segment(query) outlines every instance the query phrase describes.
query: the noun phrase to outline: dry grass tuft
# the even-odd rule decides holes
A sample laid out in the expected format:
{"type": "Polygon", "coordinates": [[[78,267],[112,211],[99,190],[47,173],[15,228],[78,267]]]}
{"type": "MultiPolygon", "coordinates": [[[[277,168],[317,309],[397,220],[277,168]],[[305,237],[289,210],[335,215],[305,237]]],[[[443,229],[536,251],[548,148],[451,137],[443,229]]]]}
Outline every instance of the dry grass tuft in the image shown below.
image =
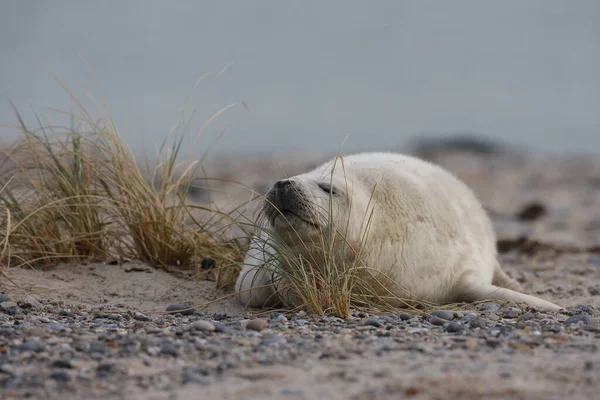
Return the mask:
{"type": "MultiPolygon", "coordinates": [[[[180,160],[186,132],[173,132],[171,147],[163,143],[158,153],[158,163],[152,171],[145,171],[119,134],[112,120],[100,112],[102,118],[94,119],[78,100],[69,93],[77,111],[67,114],[75,127],[68,128],[49,126],[38,119],[39,127],[36,131],[29,128],[15,109],[22,139],[3,151],[0,168],[0,235],[0,259],[4,265],[15,266],[23,265],[46,266],[87,260],[136,259],[154,266],[188,268],[192,270],[204,260],[214,267],[219,287],[232,285],[243,250],[240,245],[214,226],[194,216],[194,210],[201,209],[204,215],[219,214],[221,220],[230,218],[214,208],[192,204],[189,194],[201,166],[199,161],[185,164],[180,160]]],[[[230,105],[218,111],[202,128],[194,139],[217,117],[235,105],[230,105]]],[[[180,120],[177,126],[189,127],[189,121],[180,120]]]]}

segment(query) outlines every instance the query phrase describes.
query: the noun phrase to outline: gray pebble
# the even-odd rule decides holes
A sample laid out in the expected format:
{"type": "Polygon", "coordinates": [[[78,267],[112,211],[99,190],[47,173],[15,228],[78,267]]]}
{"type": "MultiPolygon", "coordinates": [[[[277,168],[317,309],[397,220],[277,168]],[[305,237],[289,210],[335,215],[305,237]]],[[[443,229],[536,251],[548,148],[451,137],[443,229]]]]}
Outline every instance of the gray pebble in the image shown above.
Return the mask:
{"type": "Polygon", "coordinates": [[[530,312],[525,312],[521,317],[524,321],[528,321],[534,319],[535,317],[535,315],[534,314],[530,312]]]}
{"type": "Polygon", "coordinates": [[[210,332],[215,331],[216,329],[215,325],[212,323],[208,321],[202,320],[198,320],[193,323],[193,328],[199,331],[210,332]]]}
{"type": "Polygon", "coordinates": [[[45,347],[44,343],[42,343],[36,340],[27,340],[20,345],[19,348],[20,351],[26,351],[39,352],[43,351],[45,347]]]}
{"type": "Polygon", "coordinates": [[[593,310],[590,306],[586,305],[578,305],[573,308],[569,310],[576,313],[585,313],[591,315],[593,315],[593,310]]]}
{"type": "Polygon", "coordinates": [[[250,321],[246,324],[246,329],[257,331],[261,331],[265,329],[267,326],[267,321],[264,319],[257,318],[259,319],[254,319],[250,321]]]}
{"type": "Polygon", "coordinates": [[[123,317],[119,314],[113,313],[115,314],[111,314],[107,315],[107,319],[114,320],[119,320],[123,317]]]}
{"type": "Polygon", "coordinates": [[[584,313],[585,314],[579,314],[571,317],[564,321],[564,325],[576,324],[580,322],[581,322],[585,325],[589,324],[591,321],[591,319],[589,315],[584,313]]]}
{"type": "Polygon", "coordinates": [[[463,325],[460,324],[460,323],[452,321],[450,321],[443,326],[443,330],[450,333],[454,333],[461,332],[463,329],[463,325]]]}
{"type": "Polygon", "coordinates": [[[438,310],[433,312],[432,311],[431,315],[445,320],[450,321],[454,319],[454,315],[455,316],[453,311],[438,310]]]}
{"type": "Polygon", "coordinates": [[[161,349],[161,353],[167,355],[171,356],[176,357],[180,354],[179,353],[177,349],[172,343],[168,342],[164,344],[161,349]]]}
{"type": "Polygon", "coordinates": [[[520,314],[520,310],[514,307],[504,307],[501,309],[502,315],[505,318],[517,318],[520,314]]]}
{"type": "Polygon", "coordinates": [[[108,376],[108,374],[113,373],[116,369],[116,363],[106,362],[98,365],[96,369],[96,373],[98,377],[102,378],[108,376]]]}
{"type": "Polygon", "coordinates": [[[183,304],[174,304],[176,305],[171,305],[166,308],[166,311],[171,312],[175,314],[190,315],[194,315],[195,311],[191,306],[183,304]]]}
{"type": "Polygon", "coordinates": [[[480,318],[476,316],[476,317],[471,318],[468,322],[469,327],[472,329],[480,328],[481,329],[485,329],[486,327],[486,323],[480,318]]]}
{"type": "Polygon", "coordinates": [[[382,325],[380,321],[377,319],[371,318],[364,321],[363,325],[366,326],[381,327],[382,325]]]}
{"type": "Polygon", "coordinates": [[[9,297],[3,293],[0,293],[0,303],[7,302],[11,300],[10,297],[9,297]]]}
{"type": "Polygon", "coordinates": [[[491,302],[487,302],[485,303],[480,304],[477,306],[477,310],[482,311],[497,311],[501,309],[500,305],[496,304],[498,303],[491,302]]]}
{"type": "Polygon", "coordinates": [[[413,317],[412,315],[404,313],[402,313],[397,316],[403,321],[406,321],[412,319],[413,317]]]}
{"type": "Polygon", "coordinates": [[[11,301],[0,302],[0,308],[6,313],[10,315],[16,315],[19,311],[19,309],[16,302],[11,301]]]}
{"type": "Polygon", "coordinates": [[[140,321],[146,322],[151,320],[149,317],[142,313],[137,311],[136,311],[131,314],[134,319],[140,321]]]}
{"type": "Polygon", "coordinates": [[[54,380],[58,382],[67,382],[71,379],[69,374],[62,370],[58,370],[60,371],[54,371],[49,374],[49,377],[54,380]]]}
{"type": "Polygon", "coordinates": [[[305,325],[310,323],[307,320],[303,319],[297,319],[293,321],[295,324],[300,325],[305,325]]]}
{"type": "Polygon", "coordinates": [[[107,351],[107,347],[105,343],[97,342],[90,342],[89,345],[88,352],[91,353],[98,353],[103,354],[107,351]]]}
{"type": "Polygon", "coordinates": [[[433,325],[438,326],[442,326],[449,321],[446,320],[435,316],[432,317],[430,317],[429,322],[433,325]]]}

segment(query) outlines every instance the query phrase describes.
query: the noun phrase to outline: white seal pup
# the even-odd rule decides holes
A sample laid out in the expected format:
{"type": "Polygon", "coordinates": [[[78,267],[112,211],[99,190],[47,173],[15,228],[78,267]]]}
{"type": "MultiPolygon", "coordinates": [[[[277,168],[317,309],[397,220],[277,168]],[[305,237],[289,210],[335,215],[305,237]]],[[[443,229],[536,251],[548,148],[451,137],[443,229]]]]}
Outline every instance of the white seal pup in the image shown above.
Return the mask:
{"type": "MultiPolygon", "coordinates": [[[[276,182],[267,194],[263,206],[268,228],[273,230],[291,246],[299,251],[310,251],[311,243],[323,243],[315,239],[327,227],[343,228],[346,241],[357,248],[364,238],[366,218],[370,215],[367,240],[362,246],[361,261],[368,267],[387,277],[385,291],[400,299],[437,303],[471,302],[485,299],[521,302],[543,310],[561,310],[559,305],[519,292],[521,286],[502,270],[497,260],[496,239],[492,224],[486,212],[472,191],[462,182],[445,169],[423,160],[411,156],[389,153],[361,153],[330,161],[309,172],[276,182]]],[[[275,283],[279,259],[259,232],[252,241],[236,284],[241,302],[247,306],[258,307],[287,302],[278,295],[275,283]]]]}

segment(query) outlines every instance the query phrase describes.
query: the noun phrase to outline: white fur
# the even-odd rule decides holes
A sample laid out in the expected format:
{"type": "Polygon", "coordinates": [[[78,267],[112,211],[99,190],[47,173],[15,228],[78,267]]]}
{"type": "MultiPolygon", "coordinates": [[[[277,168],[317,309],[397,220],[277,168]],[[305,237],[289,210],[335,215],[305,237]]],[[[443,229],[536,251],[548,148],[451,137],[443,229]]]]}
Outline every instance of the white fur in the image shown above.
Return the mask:
{"type": "MultiPolygon", "coordinates": [[[[345,238],[352,244],[359,245],[368,224],[368,238],[361,259],[369,267],[391,278],[386,289],[399,298],[436,303],[467,302],[488,299],[522,302],[543,310],[560,310],[559,306],[544,300],[518,292],[519,285],[504,273],[497,262],[496,241],[491,221],[478,200],[469,188],[450,173],[438,166],[410,156],[388,153],[362,153],[338,159],[332,172],[334,161],[326,163],[307,173],[290,178],[305,201],[294,203],[294,211],[303,219],[293,216],[274,218],[268,226],[293,244],[297,242],[311,243],[318,230],[304,221],[309,220],[323,227],[326,222],[329,208],[329,195],[319,188],[318,183],[332,183],[338,192],[333,196],[333,225],[338,229],[344,228],[345,238]],[[369,223],[365,219],[371,212],[372,219],[369,223]]],[[[277,303],[276,291],[271,284],[275,280],[272,271],[277,268],[277,259],[265,255],[274,253],[271,247],[264,248],[264,237],[253,241],[236,284],[242,303],[253,308],[277,303]]]]}

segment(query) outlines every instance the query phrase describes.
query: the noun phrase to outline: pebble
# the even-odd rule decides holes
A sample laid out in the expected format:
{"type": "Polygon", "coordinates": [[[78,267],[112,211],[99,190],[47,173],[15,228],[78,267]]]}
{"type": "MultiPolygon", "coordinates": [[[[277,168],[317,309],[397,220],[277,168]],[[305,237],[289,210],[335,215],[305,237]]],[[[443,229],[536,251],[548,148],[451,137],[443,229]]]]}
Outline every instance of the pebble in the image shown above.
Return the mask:
{"type": "Polygon", "coordinates": [[[167,307],[166,310],[168,312],[172,312],[173,314],[192,315],[196,312],[195,311],[190,305],[180,304],[175,304],[167,307]]]}
{"type": "Polygon", "coordinates": [[[433,325],[438,326],[442,326],[449,321],[446,320],[435,316],[429,318],[429,322],[433,325]]]}
{"type": "Polygon", "coordinates": [[[471,318],[468,322],[468,326],[472,329],[481,328],[479,329],[484,329],[487,327],[486,324],[483,319],[480,318],[476,316],[476,317],[471,318]]]}
{"type": "Polygon", "coordinates": [[[492,302],[488,302],[480,304],[477,306],[477,310],[482,311],[497,311],[501,309],[501,306],[496,303],[492,302]]]}
{"type": "Polygon", "coordinates": [[[216,326],[212,323],[208,321],[202,320],[198,320],[193,323],[193,327],[195,330],[207,332],[211,332],[216,330],[216,326]]]}
{"type": "Polygon", "coordinates": [[[62,370],[58,370],[60,371],[52,371],[49,375],[50,378],[58,382],[67,382],[71,379],[69,374],[62,370]]]}
{"type": "Polygon", "coordinates": [[[9,296],[5,295],[4,293],[0,293],[0,303],[7,302],[11,300],[9,296]]]}
{"type": "Polygon", "coordinates": [[[27,340],[20,345],[19,348],[20,351],[26,351],[39,352],[43,351],[45,347],[44,343],[42,343],[36,340],[27,340]]]}
{"type": "Polygon", "coordinates": [[[5,301],[0,303],[0,308],[6,313],[10,315],[14,315],[18,313],[19,309],[17,303],[16,303],[12,301],[5,301]]]}
{"type": "Polygon", "coordinates": [[[53,367],[58,368],[71,369],[74,367],[73,366],[71,362],[72,361],[59,359],[60,360],[55,360],[52,364],[53,367]]]}
{"type": "Polygon", "coordinates": [[[590,323],[592,319],[589,315],[584,313],[585,314],[581,314],[575,315],[571,317],[564,321],[564,325],[576,324],[580,322],[581,322],[585,325],[591,324],[590,323]]]}
{"type": "Polygon", "coordinates": [[[454,321],[450,321],[444,325],[442,329],[447,332],[451,333],[455,333],[460,332],[464,329],[463,325],[459,323],[454,321]]]}
{"type": "Polygon", "coordinates": [[[433,312],[432,311],[431,315],[444,320],[450,321],[454,319],[455,315],[456,314],[452,311],[438,310],[433,312]]]}
{"type": "Polygon", "coordinates": [[[134,319],[140,321],[146,322],[151,320],[151,318],[140,312],[136,311],[131,314],[134,319]]]}
{"type": "Polygon", "coordinates": [[[504,307],[501,309],[502,315],[503,317],[512,319],[513,318],[517,318],[520,314],[520,310],[514,307],[504,307]]]}
{"type": "Polygon", "coordinates": [[[259,319],[254,319],[250,321],[246,324],[246,329],[257,331],[261,331],[265,329],[267,326],[267,321],[264,319],[257,318],[259,319]]]}
{"type": "Polygon", "coordinates": [[[527,321],[532,320],[536,317],[535,316],[534,314],[530,312],[526,312],[521,316],[522,320],[527,321]]]}
{"type": "Polygon", "coordinates": [[[176,357],[180,354],[178,350],[173,343],[168,342],[163,345],[161,349],[161,353],[167,355],[171,356],[176,357]]]}
{"type": "Polygon", "coordinates": [[[413,317],[412,315],[404,313],[402,313],[397,316],[403,321],[406,321],[412,319],[413,317]]]}
{"type": "Polygon", "coordinates": [[[593,309],[590,306],[586,305],[578,305],[573,308],[569,310],[575,313],[585,313],[591,315],[595,314],[594,313],[593,309]]]}
{"type": "Polygon", "coordinates": [[[382,325],[380,321],[377,319],[371,318],[364,321],[363,325],[366,326],[381,327],[382,325]]]}

